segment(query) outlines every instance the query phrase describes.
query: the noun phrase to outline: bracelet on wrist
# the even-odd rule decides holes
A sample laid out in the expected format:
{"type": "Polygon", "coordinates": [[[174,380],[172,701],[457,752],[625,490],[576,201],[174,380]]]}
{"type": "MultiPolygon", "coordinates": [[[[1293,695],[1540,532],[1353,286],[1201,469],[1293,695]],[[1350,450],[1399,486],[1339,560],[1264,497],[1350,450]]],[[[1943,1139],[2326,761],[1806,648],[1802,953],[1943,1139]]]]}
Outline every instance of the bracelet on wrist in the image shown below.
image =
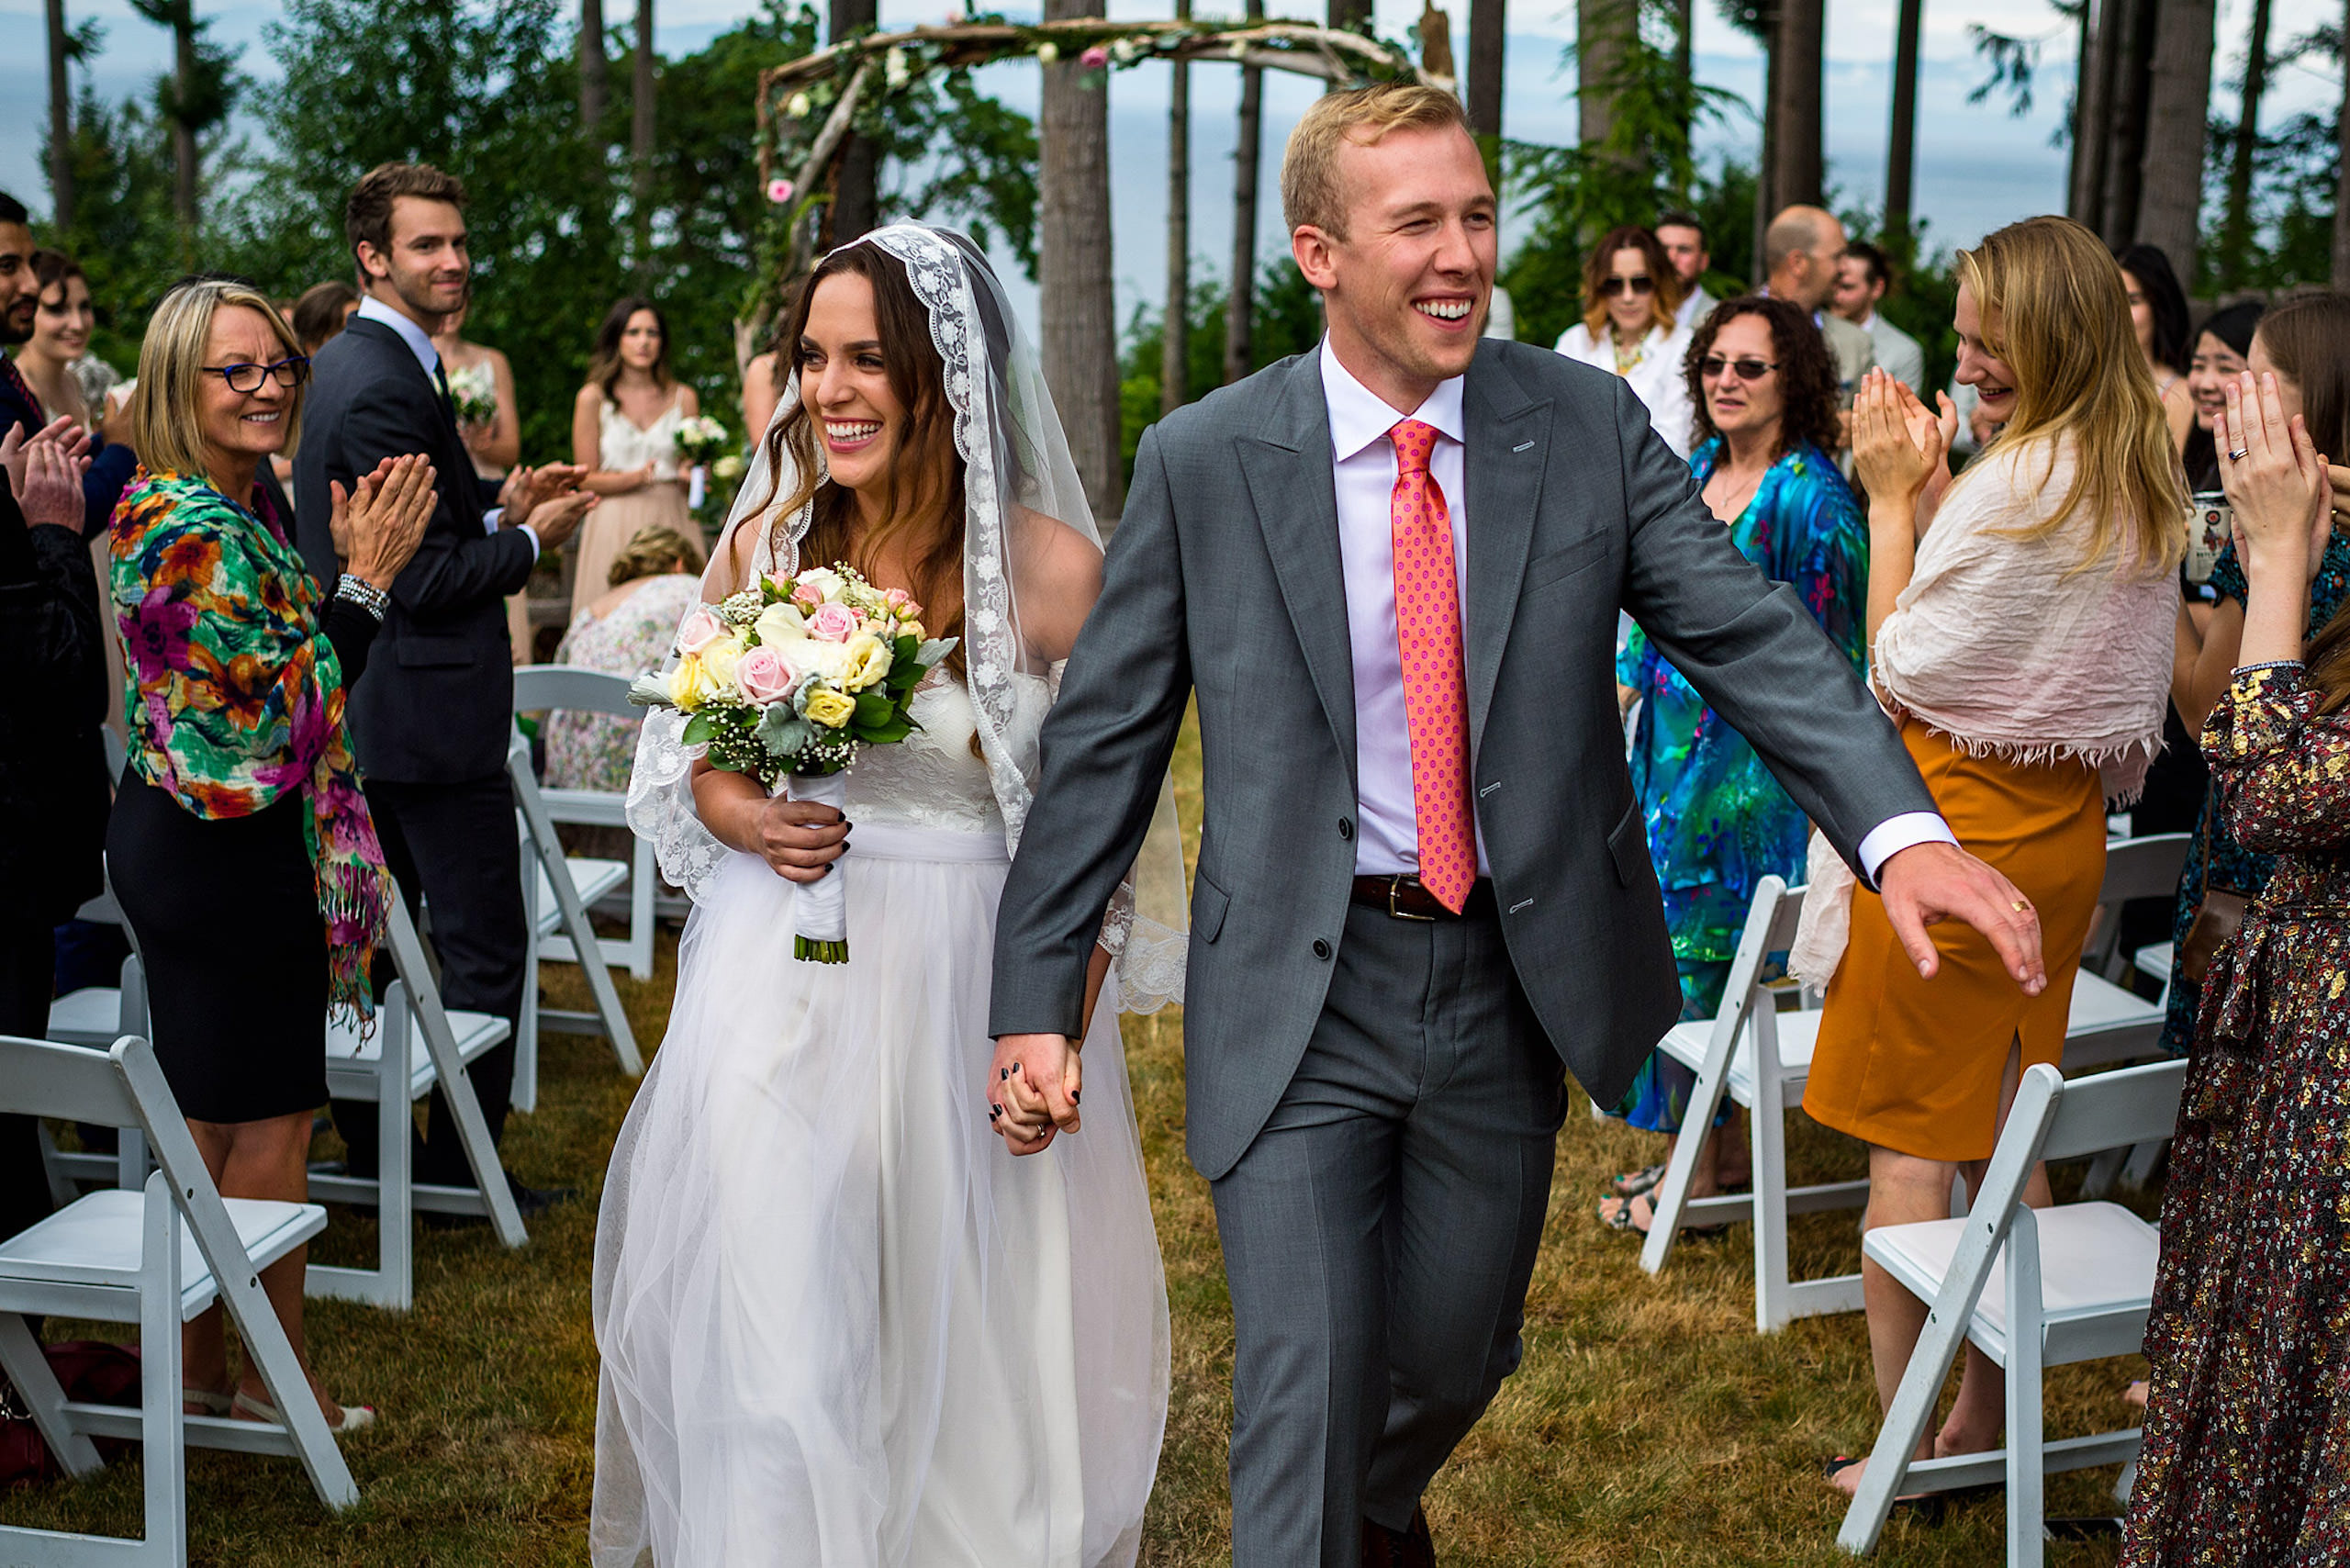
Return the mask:
{"type": "Polygon", "coordinates": [[[2271,671],[2288,670],[2299,671],[2305,667],[2304,660],[2295,658],[2260,661],[2235,666],[2231,672],[2231,681],[2238,680],[2253,675],[2271,671]]]}
{"type": "Polygon", "coordinates": [[[389,607],[389,596],[386,591],[373,585],[355,574],[345,572],[338,580],[334,596],[336,599],[354,604],[365,611],[379,624],[384,622],[389,607]]]}

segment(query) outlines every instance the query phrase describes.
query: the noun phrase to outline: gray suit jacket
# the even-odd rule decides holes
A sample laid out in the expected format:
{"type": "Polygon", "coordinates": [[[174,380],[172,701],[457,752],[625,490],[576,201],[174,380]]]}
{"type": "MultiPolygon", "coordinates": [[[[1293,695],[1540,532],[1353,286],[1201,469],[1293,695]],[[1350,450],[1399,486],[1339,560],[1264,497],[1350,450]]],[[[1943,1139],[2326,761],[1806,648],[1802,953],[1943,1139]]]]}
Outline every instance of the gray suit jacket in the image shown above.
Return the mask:
{"type": "MultiPolygon", "coordinates": [[[[1102,593],[1076,645],[1043,736],[1042,780],[1000,906],[990,1033],[1077,1032],[1088,958],[1108,898],[1139,847],[1189,697],[1199,705],[1205,819],[1195,881],[1185,1019],[1189,1154],[1211,1180],[1238,1160],[1289,1082],[1320,1013],[1347,914],[1355,859],[1355,711],[1327,415],[1316,356],[1286,360],[1169,416],[1144,436],[1125,514],[1109,549],[1102,593]]],[[[1630,786],[1612,678],[1617,610],[1628,608],[1700,691],[1756,748],[1848,860],[1865,832],[1894,814],[1934,807],[1896,734],[1788,587],[1773,585],[1736,550],[1624,381],[1532,345],[1485,339],[1467,376],[1465,647],[1476,801],[1508,949],[1526,994],[1555,1049],[1602,1104],[1617,1100],[1682,1005],[1658,888],[1630,786]]]]}

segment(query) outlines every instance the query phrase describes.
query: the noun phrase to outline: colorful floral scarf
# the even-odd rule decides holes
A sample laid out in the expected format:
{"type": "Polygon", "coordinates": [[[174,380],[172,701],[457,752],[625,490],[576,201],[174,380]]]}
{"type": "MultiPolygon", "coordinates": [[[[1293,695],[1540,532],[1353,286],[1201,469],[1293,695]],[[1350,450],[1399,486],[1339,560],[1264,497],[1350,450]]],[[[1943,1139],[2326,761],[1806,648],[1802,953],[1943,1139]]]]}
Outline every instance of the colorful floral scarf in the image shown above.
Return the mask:
{"type": "Polygon", "coordinates": [[[385,930],[392,889],[344,722],[345,688],[335,649],[319,630],[321,595],[264,498],[256,496],[256,510],[237,505],[202,478],[140,469],[117,508],[112,527],[110,592],[126,645],[129,769],[201,819],[252,816],[297,789],[310,801],[304,829],[329,941],[331,1004],[364,1018],[370,1012],[369,970],[373,947],[385,930]]]}

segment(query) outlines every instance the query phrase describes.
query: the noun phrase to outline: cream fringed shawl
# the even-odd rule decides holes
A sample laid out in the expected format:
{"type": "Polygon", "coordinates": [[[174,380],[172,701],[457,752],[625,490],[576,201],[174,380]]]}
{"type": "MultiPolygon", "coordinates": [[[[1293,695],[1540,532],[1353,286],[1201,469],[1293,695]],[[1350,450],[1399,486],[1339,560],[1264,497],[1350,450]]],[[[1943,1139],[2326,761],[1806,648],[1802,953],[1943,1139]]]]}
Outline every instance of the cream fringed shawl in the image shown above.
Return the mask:
{"type": "MultiPolygon", "coordinates": [[[[2098,560],[2088,558],[2091,531],[2083,513],[2049,536],[2018,537],[2053,515],[2071,485],[2075,461],[2069,441],[2058,438],[1993,450],[1953,483],[1918,548],[1913,577],[1877,633],[1873,657],[1874,682],[1896,717],[1907,712],[1975,755],[2031,765],[2073,760],[2098,768],[2109,801],[2134,800],[2159,745],[2172,666],[2177,594],[2173,571],[2142,557],[2126,535],[2098,560]]],[[[1808,892],[1789,966],[1807,983],[1824,989],[1845,946],[1854,877],[1815,831],[1808,857],[1808,892]]]]}

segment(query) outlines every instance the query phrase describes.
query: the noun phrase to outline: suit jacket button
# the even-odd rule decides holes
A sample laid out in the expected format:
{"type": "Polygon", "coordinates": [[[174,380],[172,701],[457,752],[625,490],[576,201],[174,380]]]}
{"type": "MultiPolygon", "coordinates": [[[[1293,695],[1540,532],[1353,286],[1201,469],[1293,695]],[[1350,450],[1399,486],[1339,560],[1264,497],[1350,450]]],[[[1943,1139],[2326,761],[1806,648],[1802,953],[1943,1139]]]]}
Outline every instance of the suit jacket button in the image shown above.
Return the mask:
{"type": "Polygon", "coordinates": [[[1338,834],[1342,840],[1350,841],[1354,835],[1354,825],[1349,818],[1342,816],[1338,820],[1337,826],[1338,834]]]}
{"type": "Polygon", "coordinates": [[[1327,960],[1331,958],[1333,949],[1327,939],[1316,938],[1312,945],[1312,951],[1318,959],[1327,960]]]}

